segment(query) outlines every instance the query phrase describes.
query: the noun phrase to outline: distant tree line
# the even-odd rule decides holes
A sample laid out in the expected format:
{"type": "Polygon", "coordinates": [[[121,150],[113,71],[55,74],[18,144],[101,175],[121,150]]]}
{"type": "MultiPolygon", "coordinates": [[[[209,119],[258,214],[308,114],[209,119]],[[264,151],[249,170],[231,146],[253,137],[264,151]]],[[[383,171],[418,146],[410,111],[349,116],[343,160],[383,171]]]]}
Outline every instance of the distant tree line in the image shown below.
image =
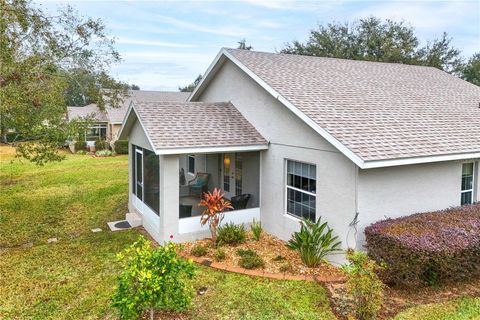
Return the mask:
{"type": "Polygon", "coordinates": [[[445,31],[439,38],[427,41],[423,46],[415,33],[414,27],[402,21],[382,20],[374,16],[351,23],[331,23],[324,25],[319,25],[317,29],[311,30],[307,42],[294,41],[286,44],[280,52],[290,54],[372,61],[411,64],[416,65],[431,66],[455,75],[480,86],[480,53],[476,53],[466,61],[462,58],[461,51],[452,45],[452,40],[445,31]]]}

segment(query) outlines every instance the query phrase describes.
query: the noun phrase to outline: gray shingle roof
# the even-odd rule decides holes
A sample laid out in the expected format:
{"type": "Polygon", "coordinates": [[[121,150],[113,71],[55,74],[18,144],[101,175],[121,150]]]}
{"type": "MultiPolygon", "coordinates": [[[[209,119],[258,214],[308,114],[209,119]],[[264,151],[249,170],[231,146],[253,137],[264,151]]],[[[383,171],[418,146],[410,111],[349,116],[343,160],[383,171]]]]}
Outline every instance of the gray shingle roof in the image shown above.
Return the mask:
{"type": "Polygon", "coordinates": [[[91,116],[93,117],[94,121],[101,122],[107,122],[108,120],[106,115],[105,112],[100,111],[100,110],[96,104],[91,104],[81,107],[67,107],[67,116],[69,120],[85,118],[91,116]]]}
{"type": "Polygon", "coordinates": [[[125,97],[119,107],[115,108],[110,107],[107,105],[104,111],[100,111],[96,104],[92,104],[82,107],[67,107],[67,113],[68,119],[81,118],[94,114],[95,116],[95,121],[104,122],[108,122],[114,124],[121,124],[129,107],[131,102],[136,100],[149,101],[172,101],[185,102],[188,98],[190,94],[189,92],[178,92],[156,91],[130,90],[127,97],[125,97]]]}
{"type": "Polygon", "coordinates": [[[163,101],[172,101],[185,102],[188,98],[190,94],[189,92],[178,92],[156,91],[130,90],[128,97],[126,97],[120,107],[116,108],[112,108],[107,106],[106,111],[108,119],[110,123],[114,123],[121,124],[124,119],[125,115],[132,100],[134,101],[137,100],[146,102],[163,101]]]}
{"type": "Polygon", "coordinates": [[[134,109],[156,150],[167,149],[243,146],[267,145],[267,142],[258,132],[240,113],[230,102],[188,102],[184,103],[166,102],[149,102],[137,101],[133,103],[134,109]]]}
{"type": "Polygon", "coordinates": [[[360,61],[258,52],[230,49],[225,49],[233,56],[322,128],[365,161],[385,160],[415,157],[480,152],[480,87],[471,84],[434,68],[399,64],[360,61]]]}

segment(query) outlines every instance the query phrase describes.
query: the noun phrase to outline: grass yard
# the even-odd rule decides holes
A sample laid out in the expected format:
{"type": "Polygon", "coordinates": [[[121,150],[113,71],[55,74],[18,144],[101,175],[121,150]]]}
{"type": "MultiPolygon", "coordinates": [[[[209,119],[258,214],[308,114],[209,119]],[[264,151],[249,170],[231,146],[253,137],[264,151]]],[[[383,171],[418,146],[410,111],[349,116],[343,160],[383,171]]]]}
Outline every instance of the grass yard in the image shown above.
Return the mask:
{"type": "MultiPolygon", "coordinates": [[[[116,263],[115,254],[132,243],[139,235],[137,231],[107,232],[106,222],[124,217],[127,201],[127,157],[95,158],[89,156],[69,155],[65,161],[38,167],[29,163],[10,162],[13,158],[11,148],[0,145],[0,319],[109,319],[115,317],[114,310],[110,308],[109,301],[114,289],[116,275],[119,271],[116,263]],[[90,228],[101,227],[105,231],[93,234],[90,228]],[[59,238],[57,243],[47,244],[47,238],[59,238]]],[[[192,308],[182,316],[191,319],[335,319],[329,307],[325,289],[313,283],[256,279],[245,276],[220,272],[200,267],[193,287],[208,287],[207,294],[194,297],[192,308]]]]}
{"type": "Polygon", "coordinates": [[[473,297],[466,297],[453,300],[443,303],[423,305],[411,308],[397,315],[394,320],[412,320],[416,319],[429,320],[473,320],[480,319],[480,297],[475,298],[473,297]]]}
{"type": "MultiPolygon", "coordinates": [[[[115,311],[109,305],[119,270],[114,255],[138,239],[139,233],[134,230],[113,233],[107,230],[106,222],[123,218],[127,203],[127,157],[95,158],[89,156],[67,155],[67,160],[38,167],[29,163],[11,162],[13,155],[11,148],[0,145],[0,319],[115,319],[115,311]],[[59,238],[57,243],[47,244],[47,238],[59,238]],[[93,234],[90,229],[100,227],[105,231],[93,234]]],[[[277,281],[221,272],[200,266],[193,284],[194,288],[207,287],[207,292],[202,296],[195,296],[191,309],[180,316],[183,319],[335,319],[330,309],[325,289],[317,284],[293,281],[277,281]]],[[[480,319],[480,298],[463,298],[443,303],[415,307],[399,314],[394,320],[467,320],[480,319]]]]}

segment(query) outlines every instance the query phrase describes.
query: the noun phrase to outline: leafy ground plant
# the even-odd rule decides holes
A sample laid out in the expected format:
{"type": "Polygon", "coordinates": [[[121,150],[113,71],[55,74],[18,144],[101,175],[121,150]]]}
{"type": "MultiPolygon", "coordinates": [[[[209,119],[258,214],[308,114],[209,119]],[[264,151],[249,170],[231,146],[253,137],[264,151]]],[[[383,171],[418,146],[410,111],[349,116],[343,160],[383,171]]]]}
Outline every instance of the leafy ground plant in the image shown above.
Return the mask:
{"type": "Polygon", "coordinates": [[[219,248],[215,250],[214,256],[216,261],[221,261],[225,260],[226,256],[226,253],[224,249],[220,248],[219,248]]]}
{"type": "Polygon", "coordinates": [[[348,264],[344,265],[342,268],[347,275],[347,291],[353,303],[352,308],[353,313],[358,320],[372,320],[376,319],[377,315],[381,308],[384,300],[384,288],[385,286],[376,274],[382,267],[376,264],[376,262],[368,258],[368,255],[364,252],[359,252],[349,251],[347,254],[348,264]]]}
{"type": "Polygon", "coordinates": [[[262,227],[261,222],[254,219],[251,225],[251,230],[255,240],[258,241],[260,240],[261,235],[262,231],[262,227]]]}
{"type": "Polygon", "coordinates": [[[205,247],[206,246],[204,246],[200,244],[196,244],[191,250],[190,252],[193,256],[198,257],[200,257],[206,255],[207,251],[205,247]]]}
{"type": "Polygon", "coordinates": [[[118,259],[122,262],[123,270],[118,279],[118,286],[112,300],[112,305],[118,309],[121,319],[136,319],[146,311],[150,310],[150,319],[154,320],[154,309],[180,311],[185,310],[191,301],[192,289],[188,287],[184,279],[191,279],[194,275],[194,266],[192,262],[179,258],[176,251],[176,244],[168,243],[163,246],[153,248],[151,243],[142,237],[122,253],[118,254],[118,259]]]}
{"type": "Polygon", "coordinates": [[[254,251],[250,249],[240,249],[236,251],[238,252],[237,253],[241,258],[239,262],[240,266],[246,269],[253,269],[257,268],[262,267],[264,266],[264,262],[262,258],[254,251]]]}
{"type": "Polygon", "coordinates": [[[109,150],[100,150],[95,152],[96,156],[105,157],[112,156],[112,152],[109,150]]]}
{"type": "Polygon", "coordinates": [[[326,255],[340,250],[341,243],[338,239],[338,236],[333,236],[333,229],[329,229],[327,222],[321,224],[321,216],[316,223],[306,220],[301,222],[301,230],[293,234],[287,245],[290,249],[298,250],[300,254],[303,263],[309,267],[315,267],[319,265],[325,257],[326,255]]]}
{"type": "Polygon", "coordinates": [[[217,228],[217,240],[219,244],[228,244],[233,245],[245,242],[246,238],[246,232],[245,228],[243,224],[237,225],[233,223],[227,223],[217,228]]]}

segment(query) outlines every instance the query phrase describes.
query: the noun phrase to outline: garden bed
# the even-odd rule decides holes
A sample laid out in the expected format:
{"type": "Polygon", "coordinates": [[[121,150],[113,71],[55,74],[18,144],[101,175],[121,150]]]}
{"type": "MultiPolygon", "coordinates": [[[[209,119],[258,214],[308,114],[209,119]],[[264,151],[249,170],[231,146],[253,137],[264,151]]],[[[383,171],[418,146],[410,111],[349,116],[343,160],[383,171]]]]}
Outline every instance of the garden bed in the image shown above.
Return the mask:
{"type": "MultiPolygon", "coordinates": [[[[249,249],[255,251],[264,261],[264,266],[258,269],[265,272],[274,274],[279,273],[294,276],[312,276],[320,278],[334,278],[343,279],[343,272],[326,261],[318,267],[312,268],[308,268],[303,264],[297,251],[287,248],[285,242],[263,231],[259,241],[255,240],[249,231],[245,242],[237,245],[225,245],[219,246],[225,253],[225,258],[220,262],[227,266],[240,268],[239,264],[241,257],[237,255],[237,250],[241,249],[245,250],[249,249]]],[[[212,245],[211,238],[197,241],[185,243],[181,254],[187,256],[191,255],[192,248],[197,245],[203,245],[206,249],[206,254],[201,257],[215,262],[219,261],[215,257],[216,248],[212,245]]]]}

